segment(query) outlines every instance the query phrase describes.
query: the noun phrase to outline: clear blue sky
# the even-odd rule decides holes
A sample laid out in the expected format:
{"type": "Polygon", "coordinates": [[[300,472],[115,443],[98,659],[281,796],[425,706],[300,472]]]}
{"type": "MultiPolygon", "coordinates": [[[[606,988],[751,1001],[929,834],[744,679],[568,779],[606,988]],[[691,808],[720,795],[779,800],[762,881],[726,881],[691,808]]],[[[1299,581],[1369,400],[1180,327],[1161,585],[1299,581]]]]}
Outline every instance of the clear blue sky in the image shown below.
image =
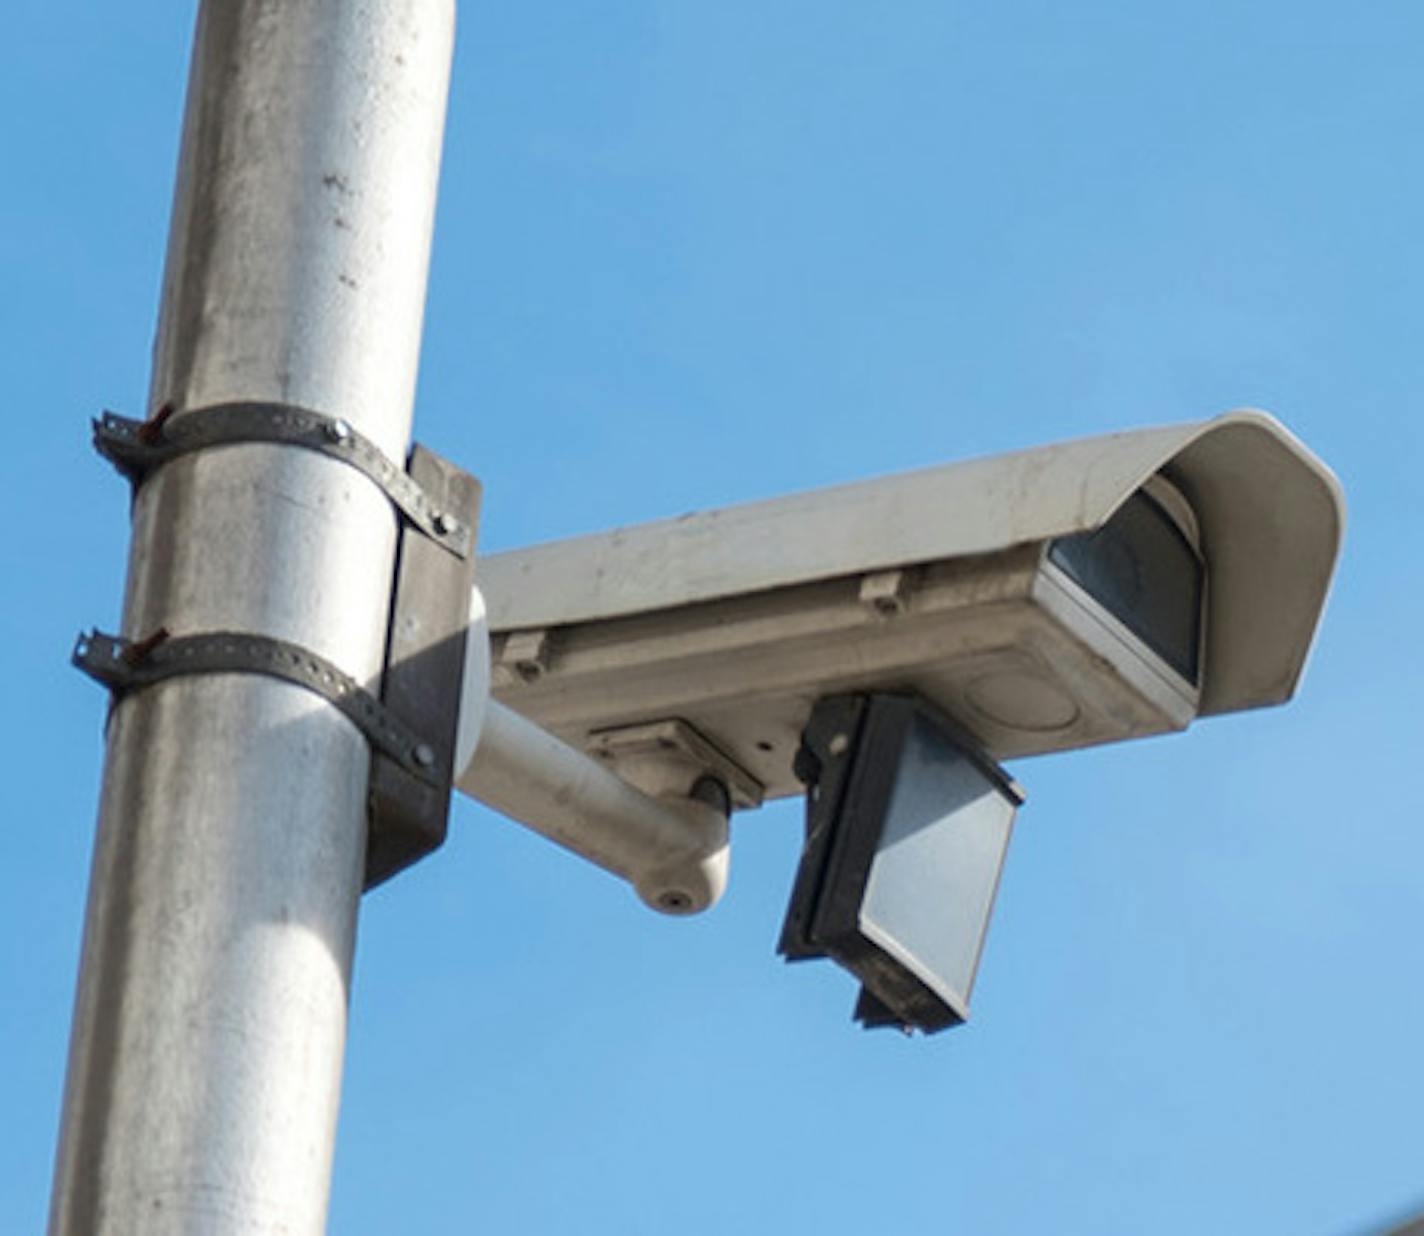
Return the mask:
{"type": "MultiPolygon", "coordinates": [[[[1417,2],[1193,4],[819,1],[467,3],[461,21],[416,432],[484,478],[487,549],[1046,441],[1256,405],[1272,410],[1340,473],[1352,511],[1340,575],[1301,694],[1288,708],[1202,723],[1185,735],[1015,765],[1032,798],[1021,813],[968,1027],[925,1041],[851,1026],[852,983],[831,966],[785,967],[773,953],[802,827],[792,803],[737,818],[732,891],[705,919],[672,922],[647,913],[619,883],[465,801],[445,850],[365,903],[333,1194],[332,1232],[657,1234],[924,1232],[1355,1236],[1424,1205],[1424,795],[1419,781],[1424,614],[1421,290],[1424,286],[1424,10],[1417,2]]],[[[11,436],[3,484],[4,873],[0,915],[0,1232],[39,1231],[47,1201],[101,756],[102,693],[65,664],[77,628],[117,622],[128,496],[87,445],[89,415],[143,407],[194,5],[10,0],[0,66],[3,374],[11,436]]]]}

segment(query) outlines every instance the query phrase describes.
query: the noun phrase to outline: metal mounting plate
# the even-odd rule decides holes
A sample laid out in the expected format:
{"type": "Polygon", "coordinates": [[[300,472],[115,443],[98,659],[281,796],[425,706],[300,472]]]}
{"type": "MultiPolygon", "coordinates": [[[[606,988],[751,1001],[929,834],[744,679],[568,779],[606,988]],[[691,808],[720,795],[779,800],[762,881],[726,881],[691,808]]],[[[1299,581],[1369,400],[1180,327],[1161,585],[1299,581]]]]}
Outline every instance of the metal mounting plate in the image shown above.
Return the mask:
{"type": "MultiPolygon", "coordinates": [[[[471,609],[476,556],[457,557],[408,526],[402,529],[381,696],[388,711],[425,735],[434,752],[439,781],[435,787],[412,774],[402,762],[373,759],[370,786],[371,825],[367,849],[366,888],[379,884],[441,845],[447,833],[471,609]]],[[[411,477],[446,510],[455,513],[474,541],[481,494],[477,479],[425,448],[414,446],[409,464],[411,477]]]]}
{"type": "Polygon", "coordinates": [[[589,735],[588,748],[590,753],[616,766],[620,761],[644,758],[680,759],[715,777],[727,787],[733,806],[739,810],[760,807],[764,796],[764,787],[758,780],[685,721],[674,718],[666,720],[599,731],[589,735]]]}

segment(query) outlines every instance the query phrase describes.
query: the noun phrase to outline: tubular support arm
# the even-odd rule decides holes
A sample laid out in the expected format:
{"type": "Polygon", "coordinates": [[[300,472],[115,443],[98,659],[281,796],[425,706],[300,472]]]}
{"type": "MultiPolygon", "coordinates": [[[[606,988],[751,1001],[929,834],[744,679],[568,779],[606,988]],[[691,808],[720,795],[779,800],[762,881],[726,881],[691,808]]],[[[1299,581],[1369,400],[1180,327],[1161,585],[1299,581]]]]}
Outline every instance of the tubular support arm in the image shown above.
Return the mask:
{"type": "Polygon", "coordinates": [[[728,820],[718,809],[690,797],[653,797],[629,784],[612,771],[496,701],[489,698],[474,754],[456,776],[457,788],[632,883],[643,902],[666,914],[692,914],[712,907],[725,890],[729,859],[728,820]]]}

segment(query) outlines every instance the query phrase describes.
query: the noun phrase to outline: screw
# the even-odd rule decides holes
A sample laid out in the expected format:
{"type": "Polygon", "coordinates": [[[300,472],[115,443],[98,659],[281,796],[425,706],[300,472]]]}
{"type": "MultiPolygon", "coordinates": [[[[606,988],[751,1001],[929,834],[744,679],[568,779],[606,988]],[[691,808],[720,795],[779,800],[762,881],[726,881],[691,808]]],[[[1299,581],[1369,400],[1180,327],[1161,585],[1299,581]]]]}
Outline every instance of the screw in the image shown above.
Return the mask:
{"type": "Polygon", "coordinates": [[[435,763],[435,752],[427,743],[420,743],[414,748],[413,755],[415,762],[423,768],[430,768],[435,763]]]}
{"type": "Polygon", "coordinates": [[[350,425],[343,419],[337,419],[324,424],[324,435],[335,444],[345,444],[351,436],[352,431],[350,425]]]}
{"type": "Polygon", "coordinates": [[[455,532],[458,527],[458,523],[452,516],[445,512],[439,512],[434,515],[433,523],[436,530],[440,535],[447,536],[455,532]]]}

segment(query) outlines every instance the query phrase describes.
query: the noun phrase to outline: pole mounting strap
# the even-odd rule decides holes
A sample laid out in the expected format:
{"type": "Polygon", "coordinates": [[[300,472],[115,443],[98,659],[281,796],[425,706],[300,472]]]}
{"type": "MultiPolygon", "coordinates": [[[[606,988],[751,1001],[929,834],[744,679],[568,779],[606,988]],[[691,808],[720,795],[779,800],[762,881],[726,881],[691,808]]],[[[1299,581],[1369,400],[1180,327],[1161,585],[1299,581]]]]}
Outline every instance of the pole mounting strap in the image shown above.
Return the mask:
{"type": "Polygon", "coordinates": [[[262,443],[294,446],[312,450],[349,464],[373,481],[408,522],[462,560],[473,553],[474,527],[457,512],[443,508],[408,472],[392,463],[375,444],[344,420],[292,405],[260,402],[237,402],[210,406],[175,415],[167,408],[146,422],[107,412],[93,422],[95,448],[136,485],[163,464],[180,455],[227,444],[262,443]]]}
{"type": "Polygon", "coordinates": [[[356,725],[371,744],[365,888],[377,886],[441,845],[447,834],[471,610],[480,488],[475,478],[417,443],[411,448],[407,471],[397,470],[374,445],[343,421],[303,409],[267,403],[229,403],[174,416],[166,410],[144,423],[108,413],[94,423],[94,446],[136,485],[171,458],[194,450],[240,442],[279,443],[316,450],[350,464],[372,479],[406,518],[400,524],[382,670],[377,685],[367,689],[336,666],[305,648],[269,636],[227,631],[174,636],[162,628],[137,642],[96,632],[79,638],[73,663],[120,695],[181,674],[234,672],[263,674],[302,685],[327,699],[356,725]]]}
{"type": "Polygon", "coordinates": [[[352,678],[327,659],[292,642],[248,633],[225,631],[174,637],[162,629],[143,640],[134,641],[96,631],[78,636],[72,658],[74,665],[119,696],[178,676],[217,673],[255,673],[287,681],[321,695],[357,726],[374,748],[399,764],[406,772],[426,784],[438,788],[444,784],[437,766],[436,750],[352,678]]]}

